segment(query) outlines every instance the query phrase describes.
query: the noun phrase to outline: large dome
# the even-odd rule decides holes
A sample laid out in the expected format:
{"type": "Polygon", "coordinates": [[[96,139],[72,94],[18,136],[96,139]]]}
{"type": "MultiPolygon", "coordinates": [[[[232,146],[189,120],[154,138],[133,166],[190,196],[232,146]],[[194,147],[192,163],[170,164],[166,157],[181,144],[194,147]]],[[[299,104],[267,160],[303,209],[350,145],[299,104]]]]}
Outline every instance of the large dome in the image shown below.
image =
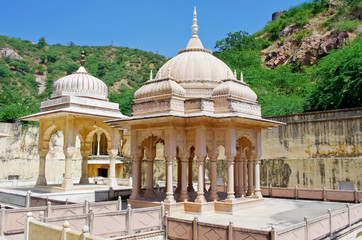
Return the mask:
{"type": "Polygon", "coordinates": [[[210,97],[214,88],[221,83],[222,80],[234,77],[231,70],[224,62],[212,55],[211,51],[204,49],[204,48],[198,36],[197,32],[198,28],[196,14],[195,10],[192,28],[193,34],[186,48],[186,49],[179,51],[178,55],[172,58],[161,67],[156,76],[156,79],[160,79],[168,75],[169,75],[186,90],[186,97],[210,97]]]}
{"type": "Polygon", "coordinates": [[[105,83],[99,79],[89,74],[83,66],[82,66],[74,73],[66,76],[59,79],[53,83],[53,93],[50,98],[52,99],[64,96],[73,96],[91,98],[103,100],[108,100],[107,95],[108,97],[108,89],[105,83]]]}

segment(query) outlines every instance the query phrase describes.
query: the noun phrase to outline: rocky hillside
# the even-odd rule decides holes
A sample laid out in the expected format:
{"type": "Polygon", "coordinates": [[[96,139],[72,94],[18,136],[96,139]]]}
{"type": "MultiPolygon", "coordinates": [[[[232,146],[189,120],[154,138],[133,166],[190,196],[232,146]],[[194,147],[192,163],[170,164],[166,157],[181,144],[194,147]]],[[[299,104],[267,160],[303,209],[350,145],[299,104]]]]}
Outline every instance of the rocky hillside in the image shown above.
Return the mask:
{"type": "Polygon", "coordinates": [[[358,107],[362,106],[362,47],[361,32],[362,4],[361,0],[316,0],[303,3],[288,10],[276,13],[273,17],[279,15],[279,17],[270,22],[260,31],[251,35],[243,31],[227,34],[226,38],[216,42],[215,48],[219,50],[214,54],[224,61],[231,67],[244,74],[244,79],[258,95],[258,102],[262,105],[262,115],[294,114],[309,111],[358,107]]]}
{"type": "MultiPolygon", "coordinates": [[[[273,44],[261,52],[265,67],[274,67],[289,63],[293,65],[310,66],[314,64],[320,59],[327,55],[331,50],[336,49],[342,46],[349,40],[356,38],[362,31],[362,3],[359,1],[338,1],[334,0],[329,2],[325,1],[320,1],[320,9],[315,8],[313,13],[313,6],[311,6],[311,13],[310,18],[299,21],[285,27],[281,32],[273,44]]],[[[295,21],[291,16],[290,12],[280,15],[282,16],[269,25],[284,25],[288,20],[292,22],[295,21]]],[[[270,30],[268,32],[268,25],[260,37],[274,40],[270,30]]],[[[309,4],[299,6],[300,12],[304,6],[309,8],[309,4]]],[[[308,11],[304,11],[305,16],[309,15],[308,11]]]]}

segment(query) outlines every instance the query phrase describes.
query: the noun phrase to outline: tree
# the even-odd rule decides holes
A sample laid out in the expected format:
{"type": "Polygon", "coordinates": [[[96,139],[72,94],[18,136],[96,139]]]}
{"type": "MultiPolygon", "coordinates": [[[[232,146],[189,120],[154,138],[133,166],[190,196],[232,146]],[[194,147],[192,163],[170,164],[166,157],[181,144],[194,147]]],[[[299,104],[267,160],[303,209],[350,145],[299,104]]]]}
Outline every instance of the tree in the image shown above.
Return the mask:
{"type": "Polygon", "coordinates": [[[357,107],[361,107],[362,103],[361,99],[362,95],[362,39],[356,39],[340,49],[331,51],[329,55],[321,59],[316,67],[312,69],[312,74],[315,76],[317,87],[308,97],[308,105],[306,106],[306,110],[324,110],[357,107]]]}
{"type": "Polygon", "coordinates": [[[39,48],[42,48],[46,46],[47,45],[46,41],[44,37],[42,37],[38,40],[38,44],[39,48]]]}

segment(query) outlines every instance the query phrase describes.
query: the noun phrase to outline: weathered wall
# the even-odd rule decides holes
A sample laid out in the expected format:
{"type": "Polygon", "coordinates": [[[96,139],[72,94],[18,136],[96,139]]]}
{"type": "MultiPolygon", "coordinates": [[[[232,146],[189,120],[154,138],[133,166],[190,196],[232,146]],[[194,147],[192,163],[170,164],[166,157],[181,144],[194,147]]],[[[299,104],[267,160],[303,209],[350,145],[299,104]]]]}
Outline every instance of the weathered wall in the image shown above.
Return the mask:
{"type": "MultiPolygon", "coordinates": [[[[287,125],[262,132],[262,147],[263,151],[261,169],[261,184],[285,187],[314,188],[326,187],[330,189],[338,189],[338,182],[352,182],[360,191],[362,182],[362,145],[361,140],[362,136],[362,108],[357,109],[330,111],[293,115],[270,117],[270,119],[286,122],[287,125]]],[[[12,136],[8,138],[0,138],[0,179],[7,179],[8,175],[20,175],[20,179],[36,179],[38,172],[37,138],[39,130],[37,126],[22,127],[21,125],[6,123],[0,123],[0,131],[12,136]]],[[[50,143],[50,149],[47,159],[46,170],[47,178],[62,178],[64,170],[64,156],[62,150],[63,137],[61,131],[52,136],[50,143]]],[[[163,145],[157,147],[157,160],[154,167],[155,181],[165,181],[165,165],[162,157],[163,145]]],[[[222,160],[224,155],[222,150],[218,162],[218,178],[222,178],[226,183],[226,162],[222,160]]],[[[73,177],[80,177],[81,167],[80,152],[76,152],[73,168],[73,177]]],[[[132,172],[132,165],[130,161],[125,161],[123,168],[123,173],[119,172],[121,178],[129,178],[132,172]]],[[[124,155],[129,158],[130,134],[125,134],[126,143],[124,147],[124,155]]],[[[197,181],[197,175],[196,164],[194,164],[194,180],[197,181]]],[[[142,166],[144,174],[147,166],[145,161],[142,166]]],[[[208,161],[206,161],[206,173],[208,176],[208,161]]],[[[176,176],[176,164],[174,175],[176,176]]],[[[79,141],[76,142],[79,148],[79,141]]]]}
{"type": "Polygon", "coordinates": [[[262,132],[262,150],[263,148],[261,173],[262,185],[269,185],[285,187],[294,187],[297,185],[301,188],[321,188],[325,186],[330,189],[338,189],[338,182],[352,182],[355,188],[361,189],[362,175],[362,126],[361,122],[362,116],[362,108],[358,108],[347,110],[338,110],[271,117],[269,119],[287,123],[287,125],[262,132]]]}
{"type": "MultiPolygon", "coordinates": [[[[4,123],[0,123],[0,132],[5,133],[12,136],[7,138],[0,138],[0,180],[8,178],[8,175],[19,175],[19,179],[37,179],[39,165],[38,146],[38,126],[23,126],[20,124],[4,123]]],[[[50,138],[50,149],[46,161],[46,178],[51,179],[63,177],[65,166],[63,150],[63,136],[62,132],[57,132],[50,138]]],[[[81,174],[81,156],[79,150],[75,152],[72,170],[72,176],[75,178],[79,178],[81,174]]],[[[77,150],[80,147],[79,139],[77,139],[77,150]]]]}

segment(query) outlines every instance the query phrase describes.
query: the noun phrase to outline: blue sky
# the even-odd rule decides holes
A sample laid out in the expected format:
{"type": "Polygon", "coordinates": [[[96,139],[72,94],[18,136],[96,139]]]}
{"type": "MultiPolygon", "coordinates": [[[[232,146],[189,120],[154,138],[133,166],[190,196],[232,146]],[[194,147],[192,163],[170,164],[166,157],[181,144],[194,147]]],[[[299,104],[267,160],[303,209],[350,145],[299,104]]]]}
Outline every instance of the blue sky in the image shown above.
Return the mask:
{"type": "Polygon", "coordinates": [[[89,0],[18,0],[0,0],[1,11],[0,18],[0,35],[4,35],[37,42],[40,37],[44,37],[49,45],[58,43],[66,45],[71,41],[78,45],[88,45],[92,46],[105,45],[125,46],[155,52],[170,57],[176,55],[179,50],[185,48],[191,33],[193,6],[197,5],[199,31],[199,35],[206,49],[214,50],[215,42],[224,38],[228,32],[233,32],[242,30],[253,33],[263,28],[267,22],[271,20],[272,13],[281,10],[286,10],[301,3],[306,0],[229,0],[225,1],[217,0],[89,0]]]}

